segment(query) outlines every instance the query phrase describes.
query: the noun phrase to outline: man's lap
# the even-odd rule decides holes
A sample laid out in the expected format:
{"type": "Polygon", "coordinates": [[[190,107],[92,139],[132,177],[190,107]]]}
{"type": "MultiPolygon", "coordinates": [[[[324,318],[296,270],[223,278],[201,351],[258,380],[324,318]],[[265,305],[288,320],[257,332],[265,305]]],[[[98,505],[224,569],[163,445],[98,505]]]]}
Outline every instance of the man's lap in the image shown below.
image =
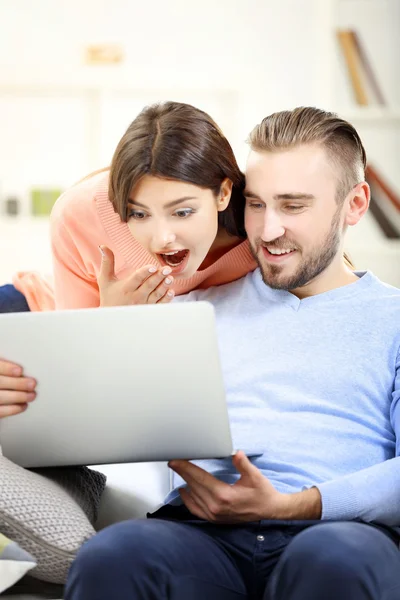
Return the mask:
{"type": "MultiPolygon", "coordinates": [[[[97,578],[104,551],[107,555],[106,562],[112,557],[120,567],[144,577],[149,573],[158,572],[158,579],[169,581],[169,585],[180,590],[184,587],[192,599],[196,600],[195,594],[207,594],[209,599],[227,600],[243,598],[261,598],[268,583],[279,570],[280,558],[288,555],[297,556],[290,550],[300,547],[300,554],[308,553],[318,555],[323,547],[329,544],[330,550],[338,556],[347,552],[357,552],[357,532],[362,531],[360,538],[363,552],[368,558],[367,539],[373,544],[379,539],[394,549],[395,533],[390,540],[390,533],[359,523],[325,523],[320,521],[286,522],[265,521],[232,526],[216,525],[193,518],[184,508],[163,507],[147,520],[130,521],[113,526],[101,532],[87,544],[81,552],[97,558],[89,558],[93,571],[93,578],[97,578]],[[351,537],[353,544],[349,549],[347,541],[351,537]]],[[[73,567],[71,580],[75,577],[73,567]]],[[[398,566],[400,572],[400,554],[398,566]]]]}

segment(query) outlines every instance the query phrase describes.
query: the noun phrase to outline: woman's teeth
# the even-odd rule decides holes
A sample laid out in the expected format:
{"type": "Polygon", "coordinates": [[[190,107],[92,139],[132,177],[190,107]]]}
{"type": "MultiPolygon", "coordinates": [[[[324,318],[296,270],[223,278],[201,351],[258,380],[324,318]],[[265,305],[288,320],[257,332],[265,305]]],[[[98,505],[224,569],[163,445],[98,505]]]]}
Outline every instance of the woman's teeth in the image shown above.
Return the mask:
{"type": "Polygon", "coordinates": [[[169,253],[164,253],[161,255],[163,259],[169,266],[174,267],[179,266],[183,262],[187,255],[188,251],[189,250],[176,250],[178,251],[167,252],[169,253]]]}

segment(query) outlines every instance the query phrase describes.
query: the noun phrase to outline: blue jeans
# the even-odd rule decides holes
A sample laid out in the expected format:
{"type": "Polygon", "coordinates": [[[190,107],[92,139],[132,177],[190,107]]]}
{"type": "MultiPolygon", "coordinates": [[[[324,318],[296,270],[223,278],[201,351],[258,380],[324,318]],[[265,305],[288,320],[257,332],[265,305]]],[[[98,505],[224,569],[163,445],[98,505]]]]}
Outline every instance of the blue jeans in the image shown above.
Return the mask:
{"type": "Polygon", "coordinates": [[[0,313],[19,312],[25,312],[30,310],[25,298],[13,285],[5,285],[0,287],[0,313]]]}
{"type": "Polygon", "coordinates": [[[357,522],[283,521],[264,521],[233,526],[216,525],[195,519],[184,508],[164,507],[148,519],[123,522],[105,529],[84,544],[70,570],[65,593],[66,600],[233,600],[400,600],[400,566],[399,537],[393,530],[357,522]]]}

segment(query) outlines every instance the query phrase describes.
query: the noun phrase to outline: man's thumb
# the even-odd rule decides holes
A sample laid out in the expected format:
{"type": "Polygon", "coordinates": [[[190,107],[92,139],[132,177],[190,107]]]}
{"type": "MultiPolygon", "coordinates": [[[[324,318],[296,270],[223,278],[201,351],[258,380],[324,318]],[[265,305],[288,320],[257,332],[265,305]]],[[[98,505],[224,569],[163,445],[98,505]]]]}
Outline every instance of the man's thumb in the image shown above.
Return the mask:
{"type": "Polygon", "coordinates": [[[115,259],[112,250],[105,246],[99,246],[99,250],[102,256],[100,271],[99,276],[99,281],[107,282],[115,279],[115,259]]]}

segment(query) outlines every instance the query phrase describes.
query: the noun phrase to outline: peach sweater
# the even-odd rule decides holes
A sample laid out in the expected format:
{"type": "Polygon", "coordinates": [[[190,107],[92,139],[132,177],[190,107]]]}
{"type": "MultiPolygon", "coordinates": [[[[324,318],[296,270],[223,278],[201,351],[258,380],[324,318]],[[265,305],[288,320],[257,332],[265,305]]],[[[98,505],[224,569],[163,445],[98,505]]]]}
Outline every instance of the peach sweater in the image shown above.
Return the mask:
{"type": "MultiPolygon", "coordinates": [[[[26,297],[31,310],[42,310],[95,307],[99,305],[99,292],[97,282],[101,261],[98,245],[106,245],[113,250],[115,257],[115,270],[118,278],[124,278],[145,264],[159,264],[133,237],[126,223],[121,222],[108,198],[108,172],[102,172],[68,189],[56,202],[51,215],[51,245],[53,254],[54,282],[44,279],[36,273],[18,273],[14,278],[13,283],[26,297]]],[[[174,287],[176,294],[183,294],[198,288],[206,288],[231,282],[240,278],[255,269],[256,265],[249,248],[248,242],[244,241],[224,255],[207,268],[196,272],[192,278],[176,280],[174,287]]]]}

